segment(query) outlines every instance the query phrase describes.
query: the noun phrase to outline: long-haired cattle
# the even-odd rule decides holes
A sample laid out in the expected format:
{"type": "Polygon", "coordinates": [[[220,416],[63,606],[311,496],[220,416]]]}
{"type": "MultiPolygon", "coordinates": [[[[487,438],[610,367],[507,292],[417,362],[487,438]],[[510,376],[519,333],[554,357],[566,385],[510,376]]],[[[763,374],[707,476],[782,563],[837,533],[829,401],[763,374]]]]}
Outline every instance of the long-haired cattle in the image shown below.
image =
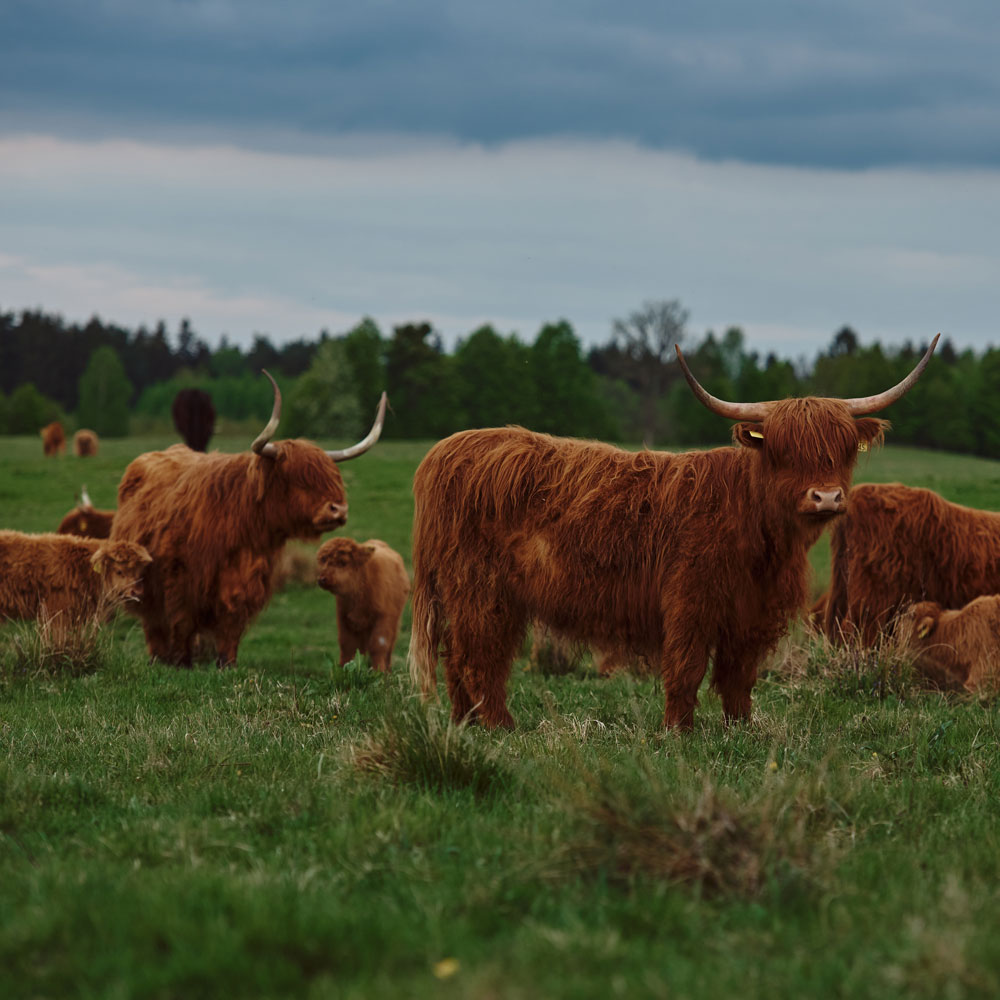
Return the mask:
{"type": "Polygon", "coordinates": [[[39,431],[43,441],[43,452],[46,457],[63,454],[66,448],[65,433],[61,424],[57,421],[53,421],[39,431]]]}
{"type": "Polygon", "coordinates": [[[993,594],[979,597],[957,610],[943,610],[939,603],[927,601],[914,604],[903,613],[899,622],[902,641],[914,655],[914,666],[938,686],[944,688],[963,688],[973,693],[996,694],[1000,685],[1000,595],[993,594]]]}
{"type": "Polygon", "coordinates": [[[98,454],[99,444],[98,436],[94,431],[87,429],[80,429],[75,432],[73,440],[73,445],[74,455],[78,457],[93,457],[98,454]]]}
{"type": "Polygon", "coordinates": [[[203,390],[195,388],[185,388],[177,393],[172,404],[172,416],[175,427],[187,446],[193,450],[204,452],[214,432],[216,412],[210,395],[203,390]]]}
{"type": "Polygon", "coordinates": [[[318,584],[337,596],[338,639],[341,665],[351,660],[357,652],[369,655],[373,668],[388,673],[410,582],[402,558],[396,551],[379,539],[370,539],[363,543],[341,537],[326,541],[317,552],[318,584]]]}
{"type": "Polygon", "coordinates": [[[69,534],[85,537],[102,539],[110,537],[115,510],[95,509],[84,485],[83,486],[79,503],[64,516],[57,529],[57,534],[69,534]]]}
{"type": "Polygon", "coordinates": [[[195,636],[206,632],[214,641],[219,665],[233,663],[245,628],[271,598],[275,560],[289,538],[314,539],[345,524],[349,507],[337,462],[361,455],[378,440],[384,421],[386,398],[383,394],[372,430],[358,445],[329,452],[306,440],[270,441],[280,420],[281,395],[272,379],[275,399],[271,420],[246,454],[200,453],[181,445],[139,456],[128,466],[120,484],[111,538],[133,540],[145,546],[155,558],[137,612],[142,621],[150,654],[171,664],[191,665],[195,636]]]}
{"type": "Polygon", "coordinates": [[[132,542],[99,540],[56,534],[29,534],[0,530],[0,618],[34,619],[42,614],[59,615],[68,623],[79,623],[109,611],[122,602],[136,600],[141,592],[143,576],[149,571],[150,555],[143,547],[132,542]]]}
{"type": "Polygon", "coordinates": [[[882,439],[885,421],[858,417],[882,409],[909,389],[930,359],[934,343],[912,373],[890,391],[856,400],[809,398],[750,404],[716,400],[697,383],[677,350],[683,372],[699,401],[720,415],[735,420],[734,447],[681,454],[626,451],[599,443],[557,438],[516,428],[463,431],[431,448],[415,474],[413,626],[409,659],[412,676],[427,692],[433,688],[438,654],[442,652],[454,719],[476,717],[487,727],[514,725],[506,704],[506,681],[527,622],[534,618],[563,634],[606,648],[631,650],[658,665],[666,687],[665,724],[689,728],[710,655],[714,658],[713,682],[727,719],[747,718],[758,666],[806,600],[807,552],[830,519],[843,512],[859,447],[882,439]]]}
{"type": "Polygon", "coordinates": [[[1000,592],[1000,513],[979,510],[948,502],[933,491],[896,484],[861,484],[851,491],[847,516],[836,525],[831,540],[832,562],[830,595],[826,605],[825,632],[835,642],[843,635],[856,635],[867,645],[873,644],[882,630],[890,626],[895,615],[913,601],[932,600],[947,608],[958,609],[977,596],[1000,592]]]}

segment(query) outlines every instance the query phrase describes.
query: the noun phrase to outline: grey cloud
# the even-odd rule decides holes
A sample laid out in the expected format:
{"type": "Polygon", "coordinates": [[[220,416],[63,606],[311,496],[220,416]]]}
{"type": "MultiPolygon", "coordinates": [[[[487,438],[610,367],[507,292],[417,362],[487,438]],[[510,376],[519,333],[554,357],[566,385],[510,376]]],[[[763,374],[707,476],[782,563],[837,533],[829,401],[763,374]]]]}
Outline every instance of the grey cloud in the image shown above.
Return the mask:
{"type": "Polygon", "coordinates": [[[83,4],[69,0],[10,0],[0,8],[0,129],[85,129],[104,136],[193,131],[267,145],[268,133],[299,134],[301,146],[345,133],[396,132],[491,144],[546,135],[626,138],[652,147],[682,149],[704,157],[772,163],[861,167],[895,163],[1000,164],[1000,70],[995,56],[1000,40],[1000,6],[967,0],[943,6],[930,0],[845,1],[835,5],[730,0],[696,5],[633,1],[609,4],[512,0],[502,5],[443,0],[330,3],[298,0],[277,4],[260,0],[111,0],[83,4]]]}

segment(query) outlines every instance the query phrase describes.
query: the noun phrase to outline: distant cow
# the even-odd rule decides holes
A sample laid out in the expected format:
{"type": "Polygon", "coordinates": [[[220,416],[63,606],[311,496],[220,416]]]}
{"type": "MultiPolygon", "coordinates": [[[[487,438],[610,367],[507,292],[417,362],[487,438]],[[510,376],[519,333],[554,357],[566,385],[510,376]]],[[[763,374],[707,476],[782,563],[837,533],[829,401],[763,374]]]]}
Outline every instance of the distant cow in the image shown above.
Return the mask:
{"type": "Polygon", "coordinates": [[[734,404],[713,397],[693,378],[678,348],[680,367],[696,397],[713,412],[736,421],[733,447],[677,454],[649,451],[629,452],[600,443],[558,438],[514,427],[465,431],[439,442],[428,453],[415,473],[413,626],[409,658],[411,674],[427,693],[435,688],[436,663],[442,651],[453,719],[476,718],[489,728],[515,724],[506,704],[506,685],[513,657],[532,618],[583,642],[644,655],[662,673],[665,689],[665,725],[691,728],[699,686],[712,656],[714,681],[727,721],[750,717],[752,690],[760,663],[786,631],[789,619],[807,603],[808,550],[831,519],[843,513],[859,447],[881,440],[886,422],[872,418],[854,419],[890,405],[912,386],[930,359],[937,337],[913,372],[894,388],[875,396],[849,400],[809,398],[734,404]]]}
{"type": "Polygon", "coordinates": [[[894,616],[912,601],[936,601],[946,608],[959,608],[980,595],[1000,593],[1000,513],[979,510],[948,502],[933,491],[896,484],[860,484],[850,492],[847,516],[836,525],[831,538],[832,562],[830,594],[826,609],[825,632],[835,642],[844,634],[859,635],[863,644],[874,645],[881,631],[890,627],[894,616]]]}
{"type": "Polygon", "coordinates": [[[74,454],[78,457],[92,457],[97,455],[99,446],[98,437],[94,431],[87,429],[79,429],[74,435],[73,442],[74,454]]]}
{"type": "Polygon", "coordinates": [[[401,556],[380,539],[370,539],[361,544],[342,536],[325,542],[317,552],[318,582],[321,587],[336,595],[340,665],[351,661],[357,651],[369,655],[373,668],[385,672],[390,670],[391,658],[410,584],[401,556]]]}
{"type": "Polygon", "coordinates": [[[243,632],[272,596],[274,563],[289,538],[314,539],[345,524],[349,507],[337,463],[363,454],[380,438],[387,402],[383,393],[373,428],[364,439],[350,448],[329,452],[306,440],[271,441],[280,420],[281,395],[272,378],[274,405],[270,421],[246,454],[201,453],[183,445],[141,455],[129,464],[121,481],[111,538],[131,540],[146,547],[154,559],[136,612],[141,618],[150,655],[172,664],[191,666],[196,635],[207,633],[216,648],[219,666],[235,663],[243,632]]]}
{"type": "Polygon", "coordinates": [[[900,633],[904,643],[915,655],[914,666],[942,688],[962,688],[975,693],[996,693],[1000,684],[1000,594],[977,597],[959,610],[943,610],[939,603],[927,601],[912,605],[900,618],[900,633]]]}
{"type": "Polygon", "coordinates": [[[172,405],[172,414],[174,425],[188,447],[195,451],[204,452],[214,432],[216,413],[211,397],[207,392],[194,388],[181,389],[176,395],[172,405]]]}
{"type": "Polygon", "coordinates": [[[28,534],[0,530],[0,618],[35,619],[43,612],[52,615],[58,614],[68,623],[77,624],[96,616],[102,616],[120,603],[137,600],[142,588],[142,580],[151,560],[145,548],[130,542],[113,542],[56,534],[28,534]]]}
{"type": "Polygon", "coordinates": [[[115,510],[102,510],[94,508],[84,485],[81,492],[81,497],[78,505],[64,516],[57,529],[57,534],[72,534],[77,536],[102,539],[110,537],[115,510]]]}
{"type": "Polygon", "coordinates": [[[43,442],[43,452],[46,457],[62,454],[65,452],[66,445],[65,434],[62,425],[58,421],[54,421],[42,428],[40,432],[43,442]]]}

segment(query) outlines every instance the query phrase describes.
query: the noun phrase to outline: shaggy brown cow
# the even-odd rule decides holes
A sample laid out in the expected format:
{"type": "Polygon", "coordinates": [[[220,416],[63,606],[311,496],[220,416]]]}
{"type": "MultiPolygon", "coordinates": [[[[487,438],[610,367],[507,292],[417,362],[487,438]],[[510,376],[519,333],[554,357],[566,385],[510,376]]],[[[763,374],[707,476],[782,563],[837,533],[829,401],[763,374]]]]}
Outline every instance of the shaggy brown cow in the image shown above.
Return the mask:
{"type": "Polygon", "coordinates": [[[50,615],[58,614],[71,623],[76,624],[105,613],[124,601],[134,601],[138,599],[151,557],[142,546],[126,541],[111,542],[57,534],[28,534],[0,530],[0,617],[34,619],[44,612],[50,615]]]}
{"type": "Polygon", "coordinates": [[[902,609],[913,601],[932,600],[947,608],[959,608],[979,595],[1000,593],[1000,514],[949,503],[933,491],[896,484],[862,484],[850,491],[848,515],[836,525],[831,539],[832,561],[830,596],[824,626],[829,640],[838,642],[842,634],[859,635],[863,644],[872,645],[902,609]]]}
{"type": "Polygon", "coordinates": [[[191,666],[195,636],[206,632],[214,642],[220,667],[235,662],[243,632],[272,596],[274,563],[289,538],[316,539],[346,523],[348,507],[338,462],[361,455],[378,440],[384,421],[386,398],[383,394],[373,428],[359,444],[339,451],[325,451],[307,440],[270,441],[280,420],[281,395],[272,378],[275,399],[271,420],[246,454],[201,453],[182,445],[141,455],[129,464],[121,481],[111,538],[132,540],[145,546],[155,559],[136,610],[142,621],[150,654],[169,663],[191,666]]]}
{"type": "Polygon", "coordinates": [[[43,440],[43,452],[46,457],[63,454],[66,447],[65,434],[62,425],[58,421],[54,421],[42,428],[40,432],[43,440]]]}
{"type": "Polygon", "coordinates": [[[340,665],[351,661],[357,651],[370,656],[372,668],[385,672],[390,670],[391,658],[410,584],[401,555],[379,539],[370,539],[360,544],[348,538],[339,537],[325,542],[317,552],[318,585],[336,595],[340,665]]]}
{"type": "Polygon", "coordinates": [[[753,404],[724,402],[708,394],[696,381],[677,350],[682,369],[698,400],[719,415],[741,421],[732,432],[739,446],[682,454],[625,451],[604,444],[557,438],[517,428],[465,431],[439,442],[428,453],[415,474],[413,628],[409,658],[411,673],[427,693],[432,691],[441,647],[454,719],[477,717],[487,727],[514,725],[506,704],[506,681],[527,621],[535,618],[559,632],[604,648],[631,650],[658,665],[665,684],[665,725],[689,728],[709,656],[714,656],[713,682],[728,720],[748,718],[759,663],[786,630],[788,619],[806,603],[807,552],[831,517],[842,513],[859,447],[883,438],[884,420],[856,417],[882,409],[910,389],[930,359],[934,343],[912,373],[891,391],[851,401],[808,397],[753,404]]]}
{"type": "Polygon", "coordinates": [[[92,457],[97,455],[98,451],[99,443],[97,434],[93,431],[88,429],[79,429],[74,435],[73,442],[74,454],[78,457],[92,457]]]}
{"type": "Polygon", "coordinates": [[[181,389],[176,395],[172,405],[172,418],[175,426],[187,446],[193,450],[204,452],[214,431],[216,414],[211,397],[207,392],[194,388],[181,389]]]}
{"type": "Polygon", "coordinates": [[[995,694],[1000,686],[1000,594],[977,597],[959,610],[942,610],[940,603],[927,601],[914,604],[900,617],[900,631],[903,641],[915,655],[914,666],[941,688],[962,688],[975,693],[995,694]]]}
{"type": "Polygon", "coordinates": [[[77,536],[102,539],[110,537],[115,510],[101,510],[94,508],[84,485],[80,500],[76,507],[66,514],[57,528],[57,534],[72,534],[77,536]]]}

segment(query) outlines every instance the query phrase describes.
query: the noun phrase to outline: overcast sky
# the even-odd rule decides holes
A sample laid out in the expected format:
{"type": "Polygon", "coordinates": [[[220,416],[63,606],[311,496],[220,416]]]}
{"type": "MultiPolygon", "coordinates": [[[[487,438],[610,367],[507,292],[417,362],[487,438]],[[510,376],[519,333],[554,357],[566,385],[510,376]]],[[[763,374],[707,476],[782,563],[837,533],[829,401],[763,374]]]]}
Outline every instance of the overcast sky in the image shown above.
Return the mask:
{"type": "Polygon", "coordinates": [[[531,341],[542,323],[566,317],[587,345],[608,340],[612,321],[652,299],[679,298],[690,311],[692,335],[740,324],[752,348],[810,356],[847,322],[867,341],[923,340],[941,330],[960,346],[1000,343],[996,318],[1000,257],[1000,3],[903,0],[816,2],[521,2],[484,5],[468,0],[285,0],[5,0],[0,6],[0,310],[40,307],[83,322],[93,314],[130,326],[189,318],[201,337],[248,342],[256,331],[279,340],[345,330],[369,314],[388,332],[394,322],[430,319],[449,342],[486,321],[531,341]]]}

